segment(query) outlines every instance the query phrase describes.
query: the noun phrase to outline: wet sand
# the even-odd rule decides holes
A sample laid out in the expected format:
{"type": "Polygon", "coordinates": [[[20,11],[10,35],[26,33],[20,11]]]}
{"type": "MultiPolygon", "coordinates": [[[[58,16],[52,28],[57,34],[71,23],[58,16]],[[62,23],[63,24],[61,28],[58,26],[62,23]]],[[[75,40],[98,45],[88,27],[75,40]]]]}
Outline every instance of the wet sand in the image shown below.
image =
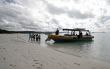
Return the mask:
{"type": "Polygon", "coordinates": [[[41,46],[42,44],[37,43],[28,41],[28,37],[24,34],[0,34],[0,69],[110,69],[110,63],[94,60],[88,58],[84,58],[73,55],[66,54],[62,52],[60,52],[48,47],[45,47],[41,46]]]}

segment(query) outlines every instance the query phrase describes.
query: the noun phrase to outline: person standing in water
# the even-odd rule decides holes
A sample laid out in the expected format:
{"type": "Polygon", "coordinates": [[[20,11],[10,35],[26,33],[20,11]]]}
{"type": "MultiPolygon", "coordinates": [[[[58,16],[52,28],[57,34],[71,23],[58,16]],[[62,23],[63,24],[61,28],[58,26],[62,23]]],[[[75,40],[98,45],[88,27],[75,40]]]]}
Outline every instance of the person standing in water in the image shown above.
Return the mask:
{"type": "Polygon", "coordinates": [[[32,33],[29,33],[29,40],[32,40],[32,33]]]}

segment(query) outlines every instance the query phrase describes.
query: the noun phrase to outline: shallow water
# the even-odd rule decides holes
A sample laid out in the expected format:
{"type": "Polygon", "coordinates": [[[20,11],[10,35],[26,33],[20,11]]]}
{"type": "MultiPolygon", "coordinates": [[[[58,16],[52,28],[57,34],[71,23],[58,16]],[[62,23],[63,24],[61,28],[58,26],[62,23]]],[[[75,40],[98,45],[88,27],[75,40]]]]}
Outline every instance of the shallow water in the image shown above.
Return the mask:
{"type": "MultiPolygon", "coordinates": [[[[40,42],[36,42],[32,41],[34,43],[39,44],[39,46],[43,47],[47,47],[52,48],[52,49],[57,51],[60,52],[71,55],[78,57],[90,59],[95,60],[106,62],[110,63],[110,33],[92,33],[92,34],[95,38],[94,37],[93,41],[77,42],[63,43],[54,43],[53,41],[47,42],[45,42],[45,41],[47,37],[47,35],[43,34],[41,34],[41,38],[40,42]]],[[[29,39],[25,39],[26,37],[23,39],[27,40],[29,39]]]]}
{"type": "MultiPolygon", "coordinates": [[[[79,57],[91,59],[97,60],[101,61],[108,62],[110,63],[110,33],[93,33],[93,34],[95,38],[94,37],[93,41],[87,42],[78,42],[64,43],[51,43],[53,42],[47,43],[42,42],[40,43],[47,46],[45,47],[49,47],[57,51],[67,54],[73,55],[79,57]]],[[[44,34],[42,41],[44,38],[44,37],[48,37],[45,35],[44,34]]]]}

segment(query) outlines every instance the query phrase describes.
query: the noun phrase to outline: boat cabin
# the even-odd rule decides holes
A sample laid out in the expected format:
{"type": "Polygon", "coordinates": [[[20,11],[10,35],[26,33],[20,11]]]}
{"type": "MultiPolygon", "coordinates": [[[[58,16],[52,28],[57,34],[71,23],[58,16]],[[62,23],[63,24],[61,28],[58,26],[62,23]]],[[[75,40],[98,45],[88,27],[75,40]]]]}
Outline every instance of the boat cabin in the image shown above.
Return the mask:
{"type": "Polygon", "coordinates": [[[84,35],[88,36],[92,34],[91,33],[90,31],[83,28],[77,28],[73,29],[64,29],[62,30],[67,32],[68,33],[63,35],[67,36],[71,36],[80,35],[84,35]]]}

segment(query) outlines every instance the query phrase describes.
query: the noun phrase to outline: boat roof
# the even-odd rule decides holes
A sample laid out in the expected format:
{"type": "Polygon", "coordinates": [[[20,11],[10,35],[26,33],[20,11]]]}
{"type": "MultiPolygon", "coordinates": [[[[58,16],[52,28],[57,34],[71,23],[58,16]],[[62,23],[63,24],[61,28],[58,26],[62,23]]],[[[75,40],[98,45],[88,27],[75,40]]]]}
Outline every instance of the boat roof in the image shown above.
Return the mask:
{"type": "Polygon", "coordinates": [[[86,28],[75,28],[73,29],[63,29],[63,31],[90,31],[85,29],[86,28]]]}

